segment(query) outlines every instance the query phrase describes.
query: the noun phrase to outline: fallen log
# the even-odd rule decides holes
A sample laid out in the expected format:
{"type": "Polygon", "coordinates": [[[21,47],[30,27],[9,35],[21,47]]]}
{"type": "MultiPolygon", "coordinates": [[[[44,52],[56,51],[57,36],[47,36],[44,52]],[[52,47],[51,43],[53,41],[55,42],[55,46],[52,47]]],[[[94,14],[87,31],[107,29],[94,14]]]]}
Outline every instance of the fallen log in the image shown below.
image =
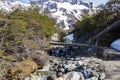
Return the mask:
{"type": "Polygon", "coordinates": [[[103,30],[99,33],[90,39],[89,38],[89,43],[91,43],[91,41],[97,39],[97,40],[103,35],[113,29],[117,28],[120,24],[120,20],[117,21],[112,24],[108,26],[103,30]]]}

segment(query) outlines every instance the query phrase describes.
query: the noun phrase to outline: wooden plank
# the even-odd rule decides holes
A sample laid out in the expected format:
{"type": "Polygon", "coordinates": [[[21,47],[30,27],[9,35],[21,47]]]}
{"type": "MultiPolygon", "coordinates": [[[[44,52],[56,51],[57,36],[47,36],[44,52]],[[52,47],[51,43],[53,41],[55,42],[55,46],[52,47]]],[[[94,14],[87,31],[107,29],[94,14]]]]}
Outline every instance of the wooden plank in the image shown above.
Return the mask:
{"type": "Polygon", "coordinates": [[[83,44],[73,43],[69,43],[57,42],[52,42],[49,44],[54,45],[62,45],[66,46],[66,45],[70,46],[74,46],[87,47],[97,48],[101,48],[104,49],[108,47],[106,47],[93,45],[83,44]]]}

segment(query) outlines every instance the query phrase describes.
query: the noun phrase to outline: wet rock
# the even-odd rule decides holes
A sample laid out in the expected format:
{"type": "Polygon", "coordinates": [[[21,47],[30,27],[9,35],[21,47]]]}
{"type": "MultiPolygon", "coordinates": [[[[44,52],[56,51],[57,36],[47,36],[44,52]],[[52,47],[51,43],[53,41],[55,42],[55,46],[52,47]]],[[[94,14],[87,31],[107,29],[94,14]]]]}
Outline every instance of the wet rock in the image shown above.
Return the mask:
{"type": "Polygon", "coordinates": [[[63,75],[63,73],[61,72],[57,72],[57,77],[62,77],[63,75]]]}
{"type": "Polygon", "coordinates": [[[55,71],[58,69],[58,63],[57,63],[53,64],[53,65],[50,69],[50,70],[55,71]]]}
{"type": "Polygon", "coordinates": [[[83,74],[80,72],[73,72],[75,71],[71,72],[68,73],[64,76],[66,80],[68,79],[69,80],[85,80],[83,74]]]}
{"type": "Polygon", "coordinates": [[[95,77],[99,77],[98,71],[97,73],[95,70],[92,70],[92,75],[95,77]]]}
{"type": "Polygon", "coordinates": [[[69,65],[67,64],[63,64],[64,68],[67,69],[69,68],[69,65]]]}
{"type": "Polygon", "coordinates": [[[66,58],[67,60],[71,60],[71,58],[67,56],[66,58]]]}
{"type": "Polygon", "coordinates": [[[43,69],[49,70],[50,68],[50,63],[45,63],[43,67],[43,69]]]}
{"type": "Polygon", "coordinates": [[[80,57],[76,57],[75,60],[76,61],[82,60],[81,59],[80,57]]]}
{"type": "Polygon", "coordinates": [[[85,79],[89,78],[93,76],[92,71],[92,69],[91,68],[87,68],[85,66],[83,72],[85,79]]]}
{"type": "Polygon", "coordinates": [[[98,62],[96,58],[95,60],[92,60],[87,63],[87,67],[88,66],[93,69],[99,72],[104,72],[105,71],[105,67],[103,63],[104,62],[99,61],[98,59],[98,62]]]}
{"type": "Polygon", "coordinates": [[[62,62],[61,65],[60,63],[58,67],[62,68],[63,66],[62,62]]]}
{"type": "Polygon", "coordinates": [[[25,77],[25,79],[23,80],[31,80],[31,78],[29,77],[25,77]]]}
{"type": "Polygon", "coordinates": [[[64,73],[65,73],[65,69],[63,68],[58,68],[58,71],[64,73]]]}
{"type": "Polygon", "coordinates": [[[105,73],[100,73],[100,78],[99,76],[100,80],[106,79],[104,78],[106,77],[105,73]]]}
{"type": "Polygon", "coordinates": [[[77,61],[76,63],[76,67],[77,65],[78,67],[83,65],[83,62],[81,61],[77,61]]]}
{"type": "Polygon", "coordinates": [[[75,59],[73,58],[69,59],[72,61],[75,59]]]}
{"type": "Polygon", "coordinates": [[[92,77],[88,79],[85,80],[99,80],[98,77],[92,77]]]}
{"type": "Polygon", "coordinates": [[[2,58],[1,60],[0,58],[0,65],[3,61],[2,58]]]}
{"type": "Polygon", "coordinates": [[[50,58],[47,54],[48,53],[46,53],[43,51],[39,50],[35,50],[30,56],[30,58],[32,58],[37,64],[41,64],[42,63],[43,64],[48,62],[50,58]]]}
{"type": "Polygon", "coordinates": [[[48,76],[46,80],[56,80],[56,78],[57,78],[55,74],[51,74],[53,75],[48,76]]]}
{"type": "Polygon", "coordinates": [[[81,57],[81,60],[85,60],[86,58],[85,57],[81,57]]]}
{"type": "Polygon", "coordinates": [[[70,70],[75,70],[76,69],[76,65],[74,64],[70,64],[69,67],[70,70]]]}
{"type": "Polygon", "coordinates": [[[2,76],[0,76],[0,80],[6,80],[8,79],[2,76]]]}

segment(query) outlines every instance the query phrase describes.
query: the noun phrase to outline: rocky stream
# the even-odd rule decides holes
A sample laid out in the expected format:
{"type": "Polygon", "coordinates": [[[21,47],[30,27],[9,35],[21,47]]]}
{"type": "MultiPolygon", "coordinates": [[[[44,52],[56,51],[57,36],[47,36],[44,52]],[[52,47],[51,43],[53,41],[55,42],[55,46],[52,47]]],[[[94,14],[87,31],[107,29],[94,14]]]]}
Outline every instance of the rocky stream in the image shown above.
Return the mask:
{"type": "Polygon", "coordinates": [[[120,79],[120,76],[116,76],[119,77],[119,79],[115,78],[112,77],[113,74],[117,74],[120,73],[120,71],[117,70],[120,70],[120,66],[117,64],[120,62],[113,61],[113,63],[109,61],[104,60],[96,58],[95,56],[86,56],[86,57],[84,56],[68,54],[68,51],[65,50],[65,48],[61,50],[57,48],[58,49],[55,49],[49,52],[49,53],[51,57],[49,62],[44,65],[43,69],[39,69],[36,71],[30,74],[30,76],[25,78],[24,80],[111,80],[115,79],[113,80],[118,80],[120,79]],[[113,64],[114,63],[116,64],[113,64]]]}

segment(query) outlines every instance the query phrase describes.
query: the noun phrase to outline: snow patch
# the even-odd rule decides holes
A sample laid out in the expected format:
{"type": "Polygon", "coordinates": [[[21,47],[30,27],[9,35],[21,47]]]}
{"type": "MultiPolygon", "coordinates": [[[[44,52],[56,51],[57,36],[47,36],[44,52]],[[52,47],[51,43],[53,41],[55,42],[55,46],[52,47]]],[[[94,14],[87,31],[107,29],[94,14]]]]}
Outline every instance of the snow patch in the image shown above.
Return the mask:
{"type": "Polygon", "coordinates": [[[63,38],[68,40],[70,41],[73,41],[74,34],[70,34],[65,37],[63,38]]]}
{"type": "Polygon", "coordinates": [[[42,8],[42,11],[46,11],[50,12],[51,16],[57,20],[57,22],[63,30],[68,30],[72,28],[74,26],[72,26],[76,21],[77,20],[81,20],[81,14],[82,14],[86,11],[88,11],[88,13],[92,12],[91,10],[92,8],[90,2],[83,0],[75,0],[77,1],[73,0],[56,0],[58,1],[54,0],[48,0],[42,4],[40,4],[42,8]]]}
{"type": "MultiPolygon", "coordinates": [[[[50,13],[50,17],[55,18],[57,22],[60,26],[60,28],[64,30],[68,30],[72,28],[74,26],[72,26],[77,20],[81,20],[81,14],[86,13],[84,12],[92,13],[90,12],[94,11],[92,6],[94,6],[91,3],[85,0],[30,0],[33,2],[37,3],[37,4],[40,8],[41,12],[48,11],[50,13]]],[[[23,3],[17,0],[12,1],[10,0],[3,0],[5,1],[0,1],[0,10],[7,12],[11,11],[17,8],[27,9],[31,7],[31,5],[29,4],[23,3]]]]}
{"type": "Polygon", "coordinates": [[[112,41],[111,47],[119,51],[120,51],[120,39],[115,40],[113,43],[112,41]]]}
{"type": "Polygon", "coordinates": [[[7,12],[12,11],[12,10],[18,8],[27,9],[32,6],[29,5],[31,4],[26,4],[19,1],[11,1],[13,2],[9,1],[0,1],[0,10],[7,12]]]}

